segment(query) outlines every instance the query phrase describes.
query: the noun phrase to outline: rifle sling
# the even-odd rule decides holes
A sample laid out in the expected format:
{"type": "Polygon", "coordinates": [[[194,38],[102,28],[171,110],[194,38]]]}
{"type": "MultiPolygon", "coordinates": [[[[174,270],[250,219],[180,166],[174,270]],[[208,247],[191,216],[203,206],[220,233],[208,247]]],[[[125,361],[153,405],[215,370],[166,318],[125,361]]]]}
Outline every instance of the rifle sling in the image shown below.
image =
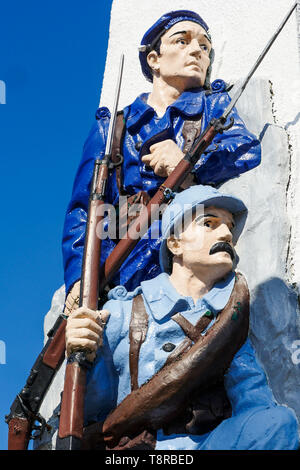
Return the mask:
{"type": "MultiPolygon", "coordinates": [[[[133,391],[138,389],[138,370],[139,354],[142,343],[145,341],[148,327],[148,315],[144,303],[142,295],[140,294],[133,299],[129,333],[130,348],[129,361],[131,380],[131,390],[133,391]]],[[[187,336],[176,348],[169,356],[167,360],[167,365],[174,361],[177,357],[185,351],[195,342],[199,339],[201,334],[209,324],[211,322],[211,318],[205,315],[199,319],[195,326],[193,325],[179,313],[172,316],[172,318],[182,329],[187,336]]]]}
{"type": "Polygon", "coordinates": [[[124,115],[123,110],[117,113],[115,130],[112,145],[112,158],[111,156],[112,161],[115,165],[116,177],[117,186],[119,190],[119,194],[123,194],[122,185],[122,167],[121,163],[119,164],[122,153],[121,148],[122,150],[124,135],[125,137],[126,128],[124,119],[124,115]]]}
{"type": "Polygon", "coordinates": [[[235,355],[247,338],[249,323],[249,291],[244,277],[240,274],[236,274],[236,282],[228,303],[218,316],[217,320],[205,334],[183,354],[172,363],[165,366],[159,371],[147,382],[129,394],[105,420],[103,427],[106,442],[110,446],[116,444],[122,436],[135,435],[146,429],[160,429],[167,423],[172,421],[185,406],[189,397],[197,390],[201,391],[211,384],[220,380],[235,355]]]}
{"type": "Polygon", "coordinates": [[[142,295],[137,295],[133,300],[129,332],[130,348],[129,361],[131,380],[131,391],[138,389],[138,368],[139,354],[140,348],[146,337],[148,325],[148,315],[145,308],[143,300],[142,295]]]}
{"type": "MultiPolygon", "coordinates": [[[[112,162],[116,165],[115,169],[116,173],[116,180],[118,189],[120,195],[126,195],[123,188],[122,181],[122,164],[117,164],[120,160],[126,128],[123,111],[119,111],[117,115],[116,122],[115,131],[112,146],[112,162]]],[[[200,135],[202,117],[197,117],[190,120],[185,120],[182,130],[182,135],[184,139],[184,143],[183,152],[185,154],[190,150],[196,138],[200,135]]]]}
{"type": "Polygon", "coordinates": [[[182,329],[188,338],[195,342],[199,339],[201,334],[209,324],[211,322],[211,318],[205,315],[199,319],[199,320],[196,324],[196,325],[191,324],[190,322],[179,313],[176,314],[172,316],[172,318],[182,329]]]}

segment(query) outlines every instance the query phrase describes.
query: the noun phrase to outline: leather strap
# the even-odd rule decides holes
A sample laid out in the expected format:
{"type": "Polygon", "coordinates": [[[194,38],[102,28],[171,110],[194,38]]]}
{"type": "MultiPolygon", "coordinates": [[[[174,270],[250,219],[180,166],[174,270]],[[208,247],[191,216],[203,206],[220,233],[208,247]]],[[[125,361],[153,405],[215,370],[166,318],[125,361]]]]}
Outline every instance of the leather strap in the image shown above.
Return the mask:
{"type": "Polygon", "coordinates": [[[204,330],[209,324],[211,320],[211,318],[205,315],[201,317],[198,321],[195,326],[191,323],[179,313],[176,314],[172,316],[172,318],[182,329],[188,338],[189,338],[194,342],[195,342],[199,339],[201,334],[204,330]]]}
{"type": "Polygon", "coordinates": [[[138,364],[140,348],[146,337],[148,326],[148,315],[145,308],[143,299],[141,294],[133,298],[131,317],[130,325],[129,330],[130,352],[129,357],[129,364],[131,379],[131,390],[133,391],[138,389],[138,364]]]}
{"type": "MultiPolygon", "coordinates": [[[[120,161],[120,157],[122,153],[123,140],[125,135],[126,129],[123,111],[119,111],[117,115],[116,121],[115,132],[112,147],[112,162],[116,163],[120,161]]],[[[200,134],[202,117],[191,120],[186,120],[183,125],[182,134],[185,142],[183,152],[185,154],[189,151],[193,144],[195,140],[200,134]]],[[[122,164],[116,166],[116,180],[118,189],[120,194],[125,194],[123,190],[122,183],[122,164]]]]}
{"type": "Polygon", "coordinates": [[[186,120],[183,125],[182,134],[184,138],[185,142],[184,148],[183,149],[183,153],[186,154],[191,148],[196,138],[200,135],[201,127],[202,116],[199,118],[201,119],[197,118],[193,120],[186,120]]]}
{"type": "Polygon", "coordinates": [[[109,415],[106,419],[103,426],[104,438],[109,446],[113,446],[122,436],[131,434],[146,428],[159,429],[176,417],[180,410],[184,410],[189,398],[194,392],[199,391],[223,377],[233,358],[248,336],[249,320],[249,292],[245,278],[240,273],[236,273],[236,281],[228,303],[218,316],[217,320],[207,333],[203,336],[175,361],[169,365],[165,366],[137,390],[130,393],[109,415]]]}
{"type": "Polygon", "coordinates": [[[179,313],[172,316],[172,318],[182,329],[186,335],[186,337],[173,351],[168,357],[166,361],[165,366],[166,366],[172,363],[179,357],[184,353],[188,351],[194,342],[195,342],[200,338],[201,334],[209,324],[211,320],[210,316],[205,315],[199,319],[195,326],[193,325],[179,313]]]}
{"type": "MultiPolygon", "coordinates": [[[[112,162],[116,164],[116,163],[120,162],[120,159],[122,155],[122,151],[123,139],[125,134],[126,128],[124,118],[124,114],[122,110],[117,114],[115,130],[112,146],[112,162]]],[[[121,163],[115,167],[116,174],[116,178],[117,186],[119,190],[119,194],[123,194],[122,183],[122,165],[121,163]]]]}
{"type": "Polygon", "coordinates": [[[193,343],[193,342],[190,338],[186,337],[169,355],[165,363],[165,366],[167,366],[171,364],[175,361],[186,352],[190,349],[193,343]]]}

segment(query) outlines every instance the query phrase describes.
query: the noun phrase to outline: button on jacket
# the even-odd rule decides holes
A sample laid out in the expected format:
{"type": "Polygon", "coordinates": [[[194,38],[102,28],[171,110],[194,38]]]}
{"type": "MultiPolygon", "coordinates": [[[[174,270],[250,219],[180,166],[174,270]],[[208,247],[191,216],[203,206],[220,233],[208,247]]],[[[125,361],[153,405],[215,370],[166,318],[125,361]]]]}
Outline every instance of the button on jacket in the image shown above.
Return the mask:
{"type": "MultiPolygon", "coordinates": [[[[142,294],[148,315],[148,332],[140,350],[138,372],[138,385],[140,386],[147,381],[162,368],[171,352],[163,346],[170,343],[176,346],[184,340],[185,334],[177,323],[171,317],[178,312],[195,326],[200,317],[209,311],[213,315],[207,329],[213,325],[219,312],[224,308],[228,301],[234,285],[234,273],[230,273],[226,279],[218,283],[201,299],[195,304],[192,298],[179,295],[171,283],[167,274],[163,273],[154,279],[143,282],[134,292],[128,293],[124,287],[120,286],[111,291],[109,300],[104,306],[111,314],[105,329],[103,347],[98,353],[93,368],[88,372],[85,411],[86,424],[95,421],[103,421],[109,412],[117,406],[131,391],[129,365],[129,328],[133,298],[138,294],[142,294]]],[[[201,449],[297,449],[298,443],[297,421],[293,411],[286,407],[277,405],[268,386],[265,375],[255,356],[249,338],[235,356],[225,376],[225,388],[232,407],[232,416],[225,420],[212,431],[202,435],[173,434],[166,436],[162,430],[158,430],[156,449],[167,450],[178,449],[182,450],[201,449]]]]}
{"type": "MultiPolygon", "coordinates": [[[[182,132],[184,121],[201,116],[201,129],[204,130],[212,118],[219,118],[230,101],[229,95],[224,91],[225,85],[221,79],[212,83],[213,91],[209,93],[203,89],[192,89],[183,93],[173,104],[168,107],[163,117],[158,118],[153,108],[147,104],[148,94],[142,94],[129,106],[124,109],[124,117],[126,128],[123,145],[122,186],[126,194],[132,195],[140,191],[146,191],[152,196],[164,180],[141,162],[141,154],[149,153],[149,147],[156,142],[172,138],[182,150],[184,143],[182,132]]],[[[63,237],[63,251],[66,292],[80,278],[83,252],[90,186],[95,158],[103,158],[110,117],[108,108],[99,108],[96,114],[96,121],[84,145],[83,156],[75,179],[72,196],[66,214],[63,237]]],[[[253,134],[248,131],[234,108],[231,115],[234,119],[234,125],[222,134],[217,135],[210,146],[200,158],[195,167],[194,172],[197,184],[217,184],[230,179],[257,166],[260,162],[261,156],[260,144],[253,134]]],[[[155,239],[141,239],[113,280],[113,285],[124,285],[129,290],[133,290],[144,280],[151,279],[160,273],[158,258],[160,241],[159,237],[155,239]]],[[[107,203],[117,206],[119,197],[115,171],[109,178],[107,190],[107,203]]],[[[102,241],[101,258],[104,262],[116,243],[108,238],[102,241]]]]}

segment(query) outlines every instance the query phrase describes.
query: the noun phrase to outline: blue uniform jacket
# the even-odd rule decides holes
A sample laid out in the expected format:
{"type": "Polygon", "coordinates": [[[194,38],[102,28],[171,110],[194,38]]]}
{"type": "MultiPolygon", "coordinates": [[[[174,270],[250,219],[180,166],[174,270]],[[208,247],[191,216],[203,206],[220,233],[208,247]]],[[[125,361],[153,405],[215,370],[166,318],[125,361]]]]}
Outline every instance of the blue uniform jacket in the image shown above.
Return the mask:
{"type": "MultiPolygon", "coordinates": [[[[124,116],[126,127],[123,149],[124,162],[122,168],[122,179],[124,192],[131,195],[141,191],[147,191],[152,197],[164,179],[155,175],[153,171],[142,163],[140,153],[149,153],[149,148],[153,143],[172,138],[182,150],[184,144],[182,129],[185,120],[202,115],[202,131],[206,128],[212,118],[220,117],[230,101],[229,95],[224,90],[226,85],[221,79],[213,83],[213,91],[209,93],[203,89],[193,89],[185,92],[168,108],[162,118],[158,118],[153,108],[147,104],[147,94],[142,94],[129,106],[124,109],[124,116]]],[[[95,159],[104,157],[106,139],[110,117],[108,108],[99,108],[96,114],[96,121],[84,145],[83,156],[74,183],[72,197],[67,209],[63,234],[63,253],[66,293],[71,287],[80,277],[82,262],[90,185],[95,159]]],[[[234,108],[231,115],[234,119],[234,126],[223,133],[216,136],[211,145],[200,158],[194,169],[197,184],[218,184],[234,177],[255,167],[260,163],[261,151],[259,142],[246,128],[234,108]]],[[[160,273],[158,255],[160,242],[159,238],[149,240],[145,238],[139,241],[136,247],[113,280],[114,285],[124,285],[128,290],[132,290],[144,280],[153,278],[160,273]]],[[[118,204],[119,195],[114,171],[110,176],[107,191],[107,202],[114,205],[118,204]]],[[[116,244],[108,238],[102,241],[101,262],[105,260],[116,244]]]]}
{"type": "MultiPolygon", "coordinates": [[[[129,325],[131,316],[132,300],[137,294],[142,294],[148,315],[148,329],[146,338],[140,349],[139,360],[138,381],[139,387],[151,378],[156,372],[162,368],[170,353],[163,348],[164,344],[171,343],[177,346],[182,342],[185,336],[180,326],[172,319],[172,315],[179,312],[194,325],[208,310],[214,315],[207,329],[214,324],[218,314],[227,304],[234,285],[234,273],[230,273],[226,279],[219,282],[201,299],[195,304],[192,298],[181,296],[172,285],[167,274],[163,273],[154,279],[142,282],[141,286],[130,293],[122,286],[114,288],[110,293],[110,299],[104,306],[111,314],[104,331],[103,346],[98,352],[93,368],[88,372],[85,402],[85,416],[86,424],[95,421],[103,421],[110,411],[116,407],[130,392],[129,349],[129,325]]],[[[265,374],[257,360],[249,338],[235,356],[225,377],[225,388],[232,407],[232,417],[225,420],[211,432],[200,435],[164,435],[162,430],[158,430],[156,449],[170,450],[175,449],[295,449],[299,445],[296,416],[289,408],[277,405],[268,386],[265,374]]]]}

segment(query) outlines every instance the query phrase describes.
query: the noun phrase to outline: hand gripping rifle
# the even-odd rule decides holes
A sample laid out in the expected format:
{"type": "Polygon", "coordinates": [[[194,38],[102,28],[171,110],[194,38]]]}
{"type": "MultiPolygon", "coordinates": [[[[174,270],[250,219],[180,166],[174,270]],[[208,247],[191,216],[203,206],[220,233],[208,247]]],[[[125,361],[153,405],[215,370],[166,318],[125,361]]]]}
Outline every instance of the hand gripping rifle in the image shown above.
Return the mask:
{"type": "MultiPolygon", "coordinates": [[[[155,220],[155,212],[160,204],[170,201],[174,192],[185,179],[205,149],[209,146],[216,135],[223,132],[234,124],[232,118],[226,123],[230,113],[245,89],[249,81],[285,25],[296,7],[296,2],[270,40],[224,112],[218,119],[213,119],[205,130],[195,141],[191,149],[161,186],[137,219],[130,226],[126,236],[119,242],[107,259],[96,282],[90,278],[86,285],[93,285],[94,290],[99,282],[99,290],[100,294],[118,270],[128,255],[134,248],[149,226],[150,221],[155,220]],[[139,237],[135,236],[139,232],[139,237]]],[[[55,324],[48,334],[49,339],[34,365],[25,386],[17,396],[11,407],[11,413],[5,418],[9,426],[9,450],[18,449],[22,450],[27,448],[32,429],[36,428],[35,421],[39,421],[41,425],[38,429],[42,432],[46,425],[45,421],[38,413],[43,399],[54,376],[64,359],[66,316],[60,315],[55,324]]],[[[78,384],[77,388],[81,395],[80,400],[73,405],[71,419],[77,427],[76,434],[70,434],[71,430],[65,426],[58,439],[58,448],[79,448],[82,435],[83,415],[83,400],[84,380],[78,384]],[[77,413],[79,417],[77,422],[76,417],[77,413]]],[[[82,378],[85,374],[81,374],[79,363],[88,364],[83,355],[78,353],[73,366],[69,368],[74,377],[82,378]]],[[[97,273],[99,259],[94,253],[89,262],[89,266],[94,266],[92,273],[97,273]]],[[[82,285],[82,300],[86,306],[92,300],[96,310],[95,293],[93,299],[83,293],[84,289],[82,285]]],[[[68,389],[69,400],[78,400],[72,390],[68,389]]],[[[101,163],[96,161],[97,175],[101,163]]],[[[68,402],[64,406],[68,409],[68,402]]],[[[100,253],[100,244],[98,253],[100,253]]]]}
{"type": "MultiPolygon", "coordinates": [[[[112,148],[123,69],[124,55],[121,56],[118,80],[113,111],[110,121],[104,158],[95,161],[89,204],[81,281],[79,306],[88,308],[92,310],[97,310],[99,298],[99,271],[101,247],[101,239],[97,234],[97,225],[103,221],[104,215],[103,205],[105,204],[106,188],[109,170],[122,163],[122,159],[116,163],[112,163],[111,159],[112,153],[112,148]]],[[[88,368],[92,365],[87,359],[84,351],[72,352],[68,359],[65,374],[65,379],[61,405],[59,429],[56,449],[61,450],[80,450],[84,420],[84,404],[86,373],[88,368]]]]}
{"type": "MultiPolygon", "coordinates": [[[[67,316],[61,314],[48,334],[48,340],[33,366],[25,386],[16,397],[6,418],[9,427],[8,440],[8,450],[27,450],[30,438],[35,439],[41,435],[47,425],[44,419],[39,413],[40,406],[54,377],[65,357],[65,332],[67,316]],[[39,430],[35,436],[30,435],[34,430],[39,430]],[[40,423],[39,427],[35,425],[36,421],[40,423]]],[[[110,121],[104,159],[95,161],[90,195],[82,272],[80,298],[80,305],[96,310],[98,304],[99,288],[98,284],[101,243],[100,238],[96,236],[96,226],[103,218],[104,213],[100,207],[104,202],[108,174],[109,170],[122,162],[112,163],[111,159],[113,138],[115,127],[124,60],[123,53],[121,56],[116,96],[112,115],[110,121]]],[[[80,382],[82,393],[84,386],[84,371],[78,364],[82,362],[88,364],[83,353],[76,353],[69,359],[66,370],[65,385],[62,404],[62,412],[64,427],[61,432],[63,436],[72,436],[72,429],[81,428],[83,416],[79,414],[80,407],[78,400],[78,384],[73,384],[73,378],[80,382]],[[70,416],[69,431],[65,417],[66,413],[70,416]]],[[[83,399],[83,393],[79,395],[81,402],[83,399]]]]}

